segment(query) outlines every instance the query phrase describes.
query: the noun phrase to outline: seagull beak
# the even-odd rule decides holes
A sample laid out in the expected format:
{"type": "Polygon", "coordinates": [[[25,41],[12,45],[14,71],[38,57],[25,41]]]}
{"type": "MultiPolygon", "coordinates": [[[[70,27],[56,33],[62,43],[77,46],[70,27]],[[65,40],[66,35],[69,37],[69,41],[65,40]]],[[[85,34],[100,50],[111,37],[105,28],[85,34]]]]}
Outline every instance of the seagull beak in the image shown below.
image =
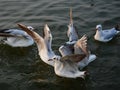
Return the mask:
{"type": "Polygon", "coordinates": [[[81,79],[82,77],[85,81],[85,77],[90,75],[89,74],[87,71],[84,71],[84,75],[81,76],[81,79]]]}

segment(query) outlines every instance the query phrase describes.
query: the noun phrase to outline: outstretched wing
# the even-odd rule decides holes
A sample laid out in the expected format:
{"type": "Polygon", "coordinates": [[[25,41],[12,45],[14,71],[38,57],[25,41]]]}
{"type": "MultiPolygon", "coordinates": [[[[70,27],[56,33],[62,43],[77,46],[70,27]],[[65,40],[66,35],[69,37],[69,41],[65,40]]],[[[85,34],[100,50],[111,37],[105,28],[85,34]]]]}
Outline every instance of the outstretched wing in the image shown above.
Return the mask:
{"type": "Polygon", "coordinates": [[[44,44],[44,39],[38,34],[34,31],[28,28],[24,25],[22,24],[18,24],[18,25],[22,30],[26,32],[34,39],[38,46],[39,47],[44,48],[45,44],[44,46],[45,42],[44,44]]]}
{"type": "Polygon", "coordinates": [[[61,54],[63,58],[64,56],[73,54],[73,50],[74,52],[73,48],[74,49],[72,44],[67,44],[60,46],[59,51],[61,54]]]}
{"type": "Polygon", "coordinates": [[[68,35],[69,41],[70,42],[79,40],[78,39],[78,34],[73,25],[72,12],[72,8],[70,8],[70,22],[68,26],[67,37],[68,35]]]}
{"type": "Polygon", "coordinates": [[[43,35],[45,42],[47,46],[48,51],[52,51],[51,47],[52,39],[52,35],[50,30],[47,24],[45,24],[44,29],[43,35]]]}
{"type": "Polygon", "coordinates": [[[43,35],[44,39],[51,40],[52,40],[52,35],[50,30],[47,24],[45,24],[44,29],[43,35]]]}
{"type": "Polygon", "coordinates": [[[2,29],[4,30],[0,30],[0,37],[26,37],[25,33],[24,32],[24,31],[16,29],[2,29]]]}
{"type": "Polygon", "coordinates": [[[84,54],[71,54],[73,55],[68,55],[61,58],[61,61],[72,61],[74,63],[75,61],[75,63],[79,62],[85,58],[87,56],[84,54]]]}
{"type": "Polygon", "coordinates": [[[84,36],[76,42],[74,46],[74,52],[75,54],[79,54],[83,53],[87,55],[89,54],[87,47],[87,36],[86,35],[82,35],[84,36]]]}

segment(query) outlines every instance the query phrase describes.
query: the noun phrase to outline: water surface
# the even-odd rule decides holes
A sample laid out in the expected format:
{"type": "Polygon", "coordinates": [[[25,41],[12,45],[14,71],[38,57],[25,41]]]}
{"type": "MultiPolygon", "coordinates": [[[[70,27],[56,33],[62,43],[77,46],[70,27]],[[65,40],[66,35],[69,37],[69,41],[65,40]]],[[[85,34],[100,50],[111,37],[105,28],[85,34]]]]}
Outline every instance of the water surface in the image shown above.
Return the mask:
{"type": "Polygon", "coordinates": [[[98,24],[102,24],[105,29],[114,27],[116,24],[120,24],[120,0],[71,0],[73,1],[65,0],[34,0],[36,1],[30,0],[0,0],[0,29],[11,28],[20,28],[15,24],[20,23],[33,26],[40,35],[42,35],[42,31],[46,22],[50,28],[53,35],[53,42],[52,47],[55,52],[59,54],[58,50],[59,46],[68,40],[66,35],[67,27],[69,20],[69,8],[73,8],[73,14],[74,24],[79,34],[80,39],[83,34],[87,34],[88,38],[88,44],[91,52],[97,55],[97,59],[86,67],[84,70],[86,70],[91,74],[84,80],[79,78],[75,79],[71,79],[63,78],[56,76],[52,67],[48,65],[41,61],[40,57],[38,55],[36,44],[26,48],[13,48],[9,46],[5,45],[0,45],[0,90],[68,90],[66,89],[73,90],[119,90],[120,86],[120,52],[119,54],[120,46],[120,37],[118,36],[114,38],[111,42],[105,44],[103,43],[97,42],[92,38],[95,33],[95,26],[98,24]]]}

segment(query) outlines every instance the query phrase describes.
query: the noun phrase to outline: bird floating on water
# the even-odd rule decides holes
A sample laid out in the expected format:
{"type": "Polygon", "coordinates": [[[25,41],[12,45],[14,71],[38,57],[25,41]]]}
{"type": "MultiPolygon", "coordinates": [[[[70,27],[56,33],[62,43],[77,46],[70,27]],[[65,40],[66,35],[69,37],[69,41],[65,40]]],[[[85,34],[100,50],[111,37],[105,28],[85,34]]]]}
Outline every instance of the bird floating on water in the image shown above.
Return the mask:
{"type": "MultiPolygon", "coordinates": [[[[34,41],[31,36],[26,33],[25,31],[17,29],[2,29],[4,30],[0,30],[0,43],[2,44],[6,44],[13,47],[26,47],[31,46],[34,42],[34,41]]],[[[26,27],[32,30],[34,29],[34,28],[30,26],[26,27]]]]}
{"type": "Polygon", "coordinates": [[[102,30],[102,24],[101,26],[100,24],[96,26],[96,34],[94,35],[94,39],[98,41],[104,42],[108,42],[114,38],[112,37],[115,37],[120,31],[119,32],[120,29],[118,24],[116,27],[106,30],[102,30]]]}
{"type": "Polygon", "coordinates": [[[44,38],[42,37],[34,31],[33,31],[29,29],[24,25],[20,24],[18,24],[19,27],[26,32],[34,39],[36,43],[38,48],[39,54],[42,60],[46,63],[54,67],[54,68],[56,75],[63,77],[70,78],[75,78],[80,77],[84,78],[85,74],[86,76],[86,71],[81,71],[78,69],[78,65],[76,65],[76,61],[77,62],[83,59],[86,55],[84,54],[76,54],[75,56],[75,54],[68,56],[62,57],[62,58],[58,55],[56,55],[53,51],[51,47],[52,40],[52,36],[49,28],[46,23],[44,30],[44,36],[45,34],[44,38]]]}

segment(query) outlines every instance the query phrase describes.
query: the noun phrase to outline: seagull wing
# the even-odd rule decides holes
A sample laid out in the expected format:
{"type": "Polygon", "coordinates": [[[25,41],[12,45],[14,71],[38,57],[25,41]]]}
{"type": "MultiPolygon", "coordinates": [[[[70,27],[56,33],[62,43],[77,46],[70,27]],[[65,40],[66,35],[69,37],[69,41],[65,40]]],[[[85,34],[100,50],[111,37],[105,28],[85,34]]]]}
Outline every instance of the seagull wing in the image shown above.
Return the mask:
{"type": "Polygon", "coordinates": [[[0,30],[0,36],[3,37],[26,37],[25,33],[21,30],[15,29],[2,29],[4,30],[0,30]]]}
{"type": "Polygon", "coordinates": [[[69,37],[69,41],[77,41],[78,39],[78,34],[74,27],[73,23],[72,14],[72,8],[70,8],[70,22],[68,26],[67,36],[69,37]]]}
{"type": "Polygon", "coordinates": [[[43,36],[46,44],[48,48],[47,47],[48,51],[52,51],[51,45],[52,41],[52,35],[50,30],[47,24],[45,24],[44,29],[43,36]]]}
{"type": "Polygon", "coordinates": [[[61,61],[65,61],[72,62],[76,63],[79,62],[85,58],[87,56],[84,54],[71,54],[73,55],[68,55],[61,58],[61,61]]]}
{"type": "Polygon", "coordinates": [[[16,35],[12,35],[7,33],[0,33],[0,37],[16,37],[16,35]]]}
{"type": "Polygon", "coordinates": [[[118,32],[114,29],[109,29],[111,30],[103,30],[103,35],[104,39],[109,39],[114,37],[117,33],[118,32]]]}
{"type": "Polygon", "coordinates": [[[74,53],[77,54],[85,53],[87,56],[89,53],[87,47],[87,36],[85,35],[83,35],[83,37],[77,41],[75,45],[74,46],[74,53]]]}
{"type": "Polygon", "coordinates": [[[24,25],[22,24],[18,24],[18,25],[22,30],[26,32],[34,39],[38,46],[39,48],[41,45],[41,49],[43,46],[46,46],[42,44],[46,44],[44,43],[44,39],[38,34],[34,31],[29,29],[24,25]]]}
{"type": "Polygon", "coordinates": [[[11,33],[10,29],[2,29],[1,31],[0,29],[0,33],[11,33]]]}
{"type": "Polygon", "coordinates": [[[60,46],[59,51],[61,54],[63,58],[64,56],[73,54],[74,49],[73,46],[75,45],[70,44],[67,44],[60,46]]]}
{"type": "Polygon", "coordinates": [[[50,40],[51,39],[52,41],[52,35],[50,30],[47,24],[45,24],[44,28],[44,32],[43,33],[44,39],[50,40]]]}

